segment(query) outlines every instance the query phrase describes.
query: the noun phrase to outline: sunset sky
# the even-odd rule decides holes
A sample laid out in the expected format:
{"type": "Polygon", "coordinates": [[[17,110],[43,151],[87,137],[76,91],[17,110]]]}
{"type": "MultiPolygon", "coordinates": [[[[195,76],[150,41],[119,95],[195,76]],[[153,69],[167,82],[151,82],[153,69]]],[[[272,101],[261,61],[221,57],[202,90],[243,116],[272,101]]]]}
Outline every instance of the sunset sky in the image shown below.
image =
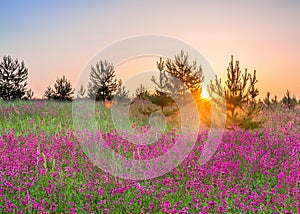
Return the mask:
{"type": "MultiPolygon", "coordinates": [[[[94,56],[104,48],[115,42],[129,37],[148,34],[168,36],[185,42],[199,51],[208,61],[218,76],[225,80],[227,67],[230,60],[230,55],[234,55],[235,59],[240,61],[240,67],[249,71],[257,70],[258,86],[262,98],[269,90],[272,97],[276,94],[280,99],[288,89],[300,99],[300,1],[295,0],[285,1],[238,1],[170,1],[78,1],[74,0],[54,1],[20,1],[13,0],[0,2],[0,47],[1,61],[5,54],[24,61],[29,70],[28,86],[35,92],[35,97],[41,98],[48,85],[53,85],[57,77],[66,76],[71,82],[75,86],[83,69],[94,56]]],[[[136,70],[128,65],[123,67],[121,77],[125,77],[129,71],[136,70]]],[[[145,61],[145,70],[150,68],[145,61]]],[[[139,69],[144,69],[140,62],[139,69]]]]}

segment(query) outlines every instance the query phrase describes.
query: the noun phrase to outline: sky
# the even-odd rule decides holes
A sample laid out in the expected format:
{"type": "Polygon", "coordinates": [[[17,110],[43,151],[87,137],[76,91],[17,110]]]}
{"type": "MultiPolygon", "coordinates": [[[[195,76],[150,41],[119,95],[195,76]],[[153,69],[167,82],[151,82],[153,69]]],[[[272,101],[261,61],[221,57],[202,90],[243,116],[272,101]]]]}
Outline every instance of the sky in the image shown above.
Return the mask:
{"type": "MultiPolygon", "coordinates": [[[[42,1],[34,0],[20,1],[13,0],[0,2],[0,57],[7,55],[23,60],[29,71],[28,85],[34,92],[34,97],[41,98],[47,87],[54,85],[56,78],[65,75],[75,88],[82,72],[91,60],[102,50],[123,39],[141,35],[160,35],[178,39],[195,48],[209,63],[215,72],[224,82],[230,57],[234,54],[234,59],[239,61],[242,72],[246,67],[249,72],[257,71],[258,87],[261,97],[265,97],[268,90],[272,96],[276,94],[280,99],[288,89],[300,99],[300,14],[300,1],[295,0],[251,1],[230,0],[226,1],[173,1],[169,0],[159,1],[134,0],[130,1],[120,1],[64,0],[42,1]]],[[[126,78],[136,70],[150,70],[149,61],[137,60],[140,62],[116,67],[119,78],[126,78]]]]}

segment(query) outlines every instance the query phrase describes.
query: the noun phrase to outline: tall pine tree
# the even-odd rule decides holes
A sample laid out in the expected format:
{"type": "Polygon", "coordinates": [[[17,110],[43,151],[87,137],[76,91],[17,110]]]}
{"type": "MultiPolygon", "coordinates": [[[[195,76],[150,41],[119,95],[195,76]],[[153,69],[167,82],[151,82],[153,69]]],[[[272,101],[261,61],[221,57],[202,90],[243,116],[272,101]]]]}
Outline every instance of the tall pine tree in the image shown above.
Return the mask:
{"type": "Polygon", "coordinates": [[[231,60],[227,69],[227,79],[223,88],[221,84],[221,79],[218,80],[217,75],[214,84],[212,82],[209,86],[208,91],[216,103],[218,103],[218,96],[224,97],[226,101],[227,117],[227,127],[234,125],[236,125],[246,129],[251,128],[255,128],[260,125],[260,121],[255,121],[255,117],[263,110],[263,106],[258,103],[256,99],[259,94],[256,84],[258,81],[256,77],[256,73],[255,69],[253,75],[247,72],[247,68],[243,74],[239,66],[239,61],[236,61],[234,66],[233,56],[231,56],[231,60]]]}
{"type": "Polygon", "coordinates": [[[175,56],[175,60],[167,59],[165,64],[166,68],[165,71],[179,80],[188,88],[194,97],[195,99],[199,99],[201,97],[202,89],[202,85],[204,81],[204,77],[202,69],[202,67],[197,65],[197,63],[195,59],[192,63],[189,61],[189,55],[182,50],[181,53],[175,56]]]}

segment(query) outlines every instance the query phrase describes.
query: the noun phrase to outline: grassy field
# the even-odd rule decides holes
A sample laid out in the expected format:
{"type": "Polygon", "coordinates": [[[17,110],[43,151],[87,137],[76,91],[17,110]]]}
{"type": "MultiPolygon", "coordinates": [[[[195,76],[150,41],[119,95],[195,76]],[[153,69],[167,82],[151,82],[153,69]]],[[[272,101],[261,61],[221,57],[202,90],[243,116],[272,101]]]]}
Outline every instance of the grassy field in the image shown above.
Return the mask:
{"type": "MultiPolygon", "coordinates": [[[[24,101],[8,102],[0,101],[0,213],[138,213],[299,213],[300,201],[299,183],[300,179],[300,109],[289,110],[279,106],[273,110],[264,110],[263,115],[267,119],[263,128],[255,131],[244,131],[239,129],[225,131],[221,143],[212,158],[203,165],[199,165],[199,158],[208,133],[208,129],[200,129],[196,144],[186,159],[177,167],[162,176],[151,179],[138,181],[121,179],[103,171],[94,165],[83,151],[77,138],[72,118],[72,102],[63,103],[46,101],[24,101]]],[[[98,128],[109,146],[127,158],[147,160],[162,154],[173,145],[177,135],[169,125],[155,146],[133,145],[121,139],[116,132],[112,123],[110,110],[102,103],[96,103],[95,115],[98,128]]],[[[146,115],[139,115],[131,121],[136,126],[145,125],[146,115]]]]}

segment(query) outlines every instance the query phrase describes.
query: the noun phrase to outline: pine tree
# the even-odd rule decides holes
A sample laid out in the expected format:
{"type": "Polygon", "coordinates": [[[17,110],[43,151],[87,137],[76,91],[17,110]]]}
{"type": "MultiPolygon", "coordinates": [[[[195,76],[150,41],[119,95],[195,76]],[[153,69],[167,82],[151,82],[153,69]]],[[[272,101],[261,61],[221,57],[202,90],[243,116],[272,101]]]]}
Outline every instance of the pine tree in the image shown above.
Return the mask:
{"type": "Polygon", "coordinates": [[[119,102],[124,103],[128,102],[129,101],[130,101],[129,91],[127,90],[126,90],[125,86],[123,86],[119,87],[119,88],[114,96],[114,99],[119,102]]]}
{"type": "Polygon", "coordinates": [[[166,92],[167,88],[168,80],[168,78],[165,71],[164,72],[165,66],[165,62],[164,62],[161,57],[159,62],[157,62],[157,67],[159,71],[159,76],[158,81],[153,75],[151,79],[151,80],[156,86],[156,90],[162,92],[166,92]]]}
{"type": "Polygon", "coordinates": [[[174,76],[169,74],[166,70],[165,61],[161,60],[163,59],[161,57],[160,59],[157,63],[157,67],[159,71],[159,76],[158,81],[153,75],[151,81],[156,85],[156,89],[158,92],[162,92],[171,96],[174,98],[180,99],[182,100],[184,96],[185,93],[187,93],[187,89],[184,84],[178,78],[174,76]]]}
{"type": "Polygon", "coordinates": [[[141,84],[136,88],[135,93],[135,97],[139,99],[146,99],[146,97],[150,95],[150,94],[147,88],[141,84]]]}
{"type": "Polygon", "coordinates": [[[100,60],[100,62],[97,62],[95,66],[91,66],[91,70],[90,81],[88,85],[88,96],[93,99],[104,101],[107,100],[111,100],[114,94],[120,86],[120,81],[118,81],[115,77],[115,72],[113,64],[109,63],[105,60],[105,61],[100,60]]]}
{"type": "MultiPolygon", "coordinates": [[[[227,79],[223,88],[221,85],[221,78],[219,81],[216,75],[215,83],[213,85],[212,81],[208,88],[208,92],[213,99],[216,100],[214,97],[224,97],[226,101],[227,117],[227,127],[233,125],[237,125],[245,129],[258,127],[262,121],[255,121],[255,117],[262,111],[263,107],[261,104],[256,101],[256,98],[259,94],[259,92],[255,85],[258,81],[256,77],[256,70],[252,75],[245,70],[243,75],[241,71],[239,65],[239,61],[233,62],[233,56],[231,56],[231,60],[227,69],[227,79]]],[[[215,102],[218,103],[218,101],[215,102]]]]}
{"type": "Polygon", "coordinates": [[[44,93],[43,98],[45,98],[49,100],[54,98],[54,92],[52,88],[50,87],[52,86],[48,86],[44,93]]]}
{"type": "Polygon", "coordinates": [[[201,66],[198,66],[196,60],[194,60],[190,65],[189,59],[189,55],[182,50],[181,53],[175,56],[175,60],[167,59],[166,64],[165,62],[166,69],[165,71],[171,75],[175,77],[183,83],[187,89],[189,89],[192,94],[196,100],[200,98],[201,97],[202,89],[202,85],[204,81],[203,71],[201,66]]]}
{"type": "Polygon", "coordinates": [[[164,69],[165,69],[165,62],[164,62],[161,57],[159,62],[157,62],[157,67],[159,71],[159,76],[158,81],[153,75],[151,81],[156,85],[155,94],[154,92],[151,96],[147,96],[147,99],[151,101],[152,103],[161,107],[161,110],[163,114],[164,112],[164,107],[169,105],[173,103],[175,101],[170,97],[170,93],[168,93],[169,85],[169,79],[170,79],[164,69]]]}
{"type": "Polygon", "coordinates": [[[266,97],[264,99],[264,104],[268,107],[266,108],[270,108],[271,104],[270,97],[270,92],[267,92],[266,97]]]}
{"type": "Polygon", "coordinates": [[[177,107],[173,108],[170,112],[164,112],[164,107],[174,105],[176,101],[172,98],[176,98],[177,102],[179,100],[183,101],[185,97],[185,93],[191,92],[198,105],[200,100],[202,89],[202,84],[204,80],[203,72],[201,66],[198,66],[195,59],[191,64],[189,60],[189,55],[182,50],[180,54],[176,55],[174,60],[170,59],[163,61],[161,57],[157,63],[157,67],[160,72],[159,79],[157,80],[152,76],[152,81],[156,85],[156,89],[155,93],[148,97],[148,98],[152,103],[161,107],[161,110],[166,116],[178,111],[177,107]]]}
{"type": "Polygon", "coordinates": [[[25,95],[24,99],[29,100],[33,99],[34,92],[30,89],[26,91],[26,95],[25,95]]]}
{"type": "Polygon", "coordinates": [[[13,60],[10,56],[4,56],[3,59],[0,64],[0,98],[4,99],[5,100],[20,99],[24,97],[26,93],[27,80],[28,76],[28,70],[25,66],[25,64],[23,60],[20,64],[18,60],[18,59],[13,60]]]}
{"type": "Polygon", "coordinates": [[[295,106],[297,102],[296,98],[294,95],[292,98],[291,93],[289,90],[287,90],[282,100],[282,103],[286,105],[289,109],[293,109],[295,106]]]}
{"type": "Polygon", "coordinates": [[[278,99],[276,95],[275,94],[274,99],[273,97],[271,101],[273,105],[277,105],[278,103],[278,99]]]}
{"type": "Polygon", "coordinates": [[[54,98],[55,100],[59,100],[63,101],[66,100],[71,101],[73,99],[74,89],[72,89],[72,85],[71,84],[64,75],[62,78],[57,78],[57,79],[54,85],[54,98]]]}
{"type": "Polygon", "coordinates": [[[85,92],[86,94],[86,88],[85,90],[82,84],[80,88],[78,91],[77,99],[78,98],[84,98],[85,92]]]}

